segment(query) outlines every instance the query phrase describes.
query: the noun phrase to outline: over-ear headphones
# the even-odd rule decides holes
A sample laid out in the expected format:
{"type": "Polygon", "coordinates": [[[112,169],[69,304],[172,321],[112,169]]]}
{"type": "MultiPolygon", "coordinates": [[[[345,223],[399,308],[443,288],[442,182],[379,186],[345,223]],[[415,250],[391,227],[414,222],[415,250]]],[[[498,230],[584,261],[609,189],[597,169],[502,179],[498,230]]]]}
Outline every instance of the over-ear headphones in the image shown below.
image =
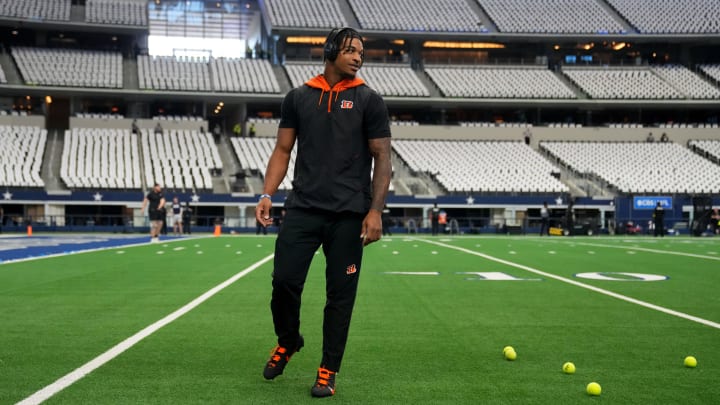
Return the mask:
{"type": "Polygon", "coordinates": [[[335,28],[331,31],[326,39],[323,50],[324,59],[331,61],[335,61],[340,51],[342,44],[337,44],[338,38],[341,38],[343,33],[350,33],[351,37],[358,37],[362,42],[362,38],[358,32],[354,29],[350,27],[344,27],[340,28],[335,28]]]}

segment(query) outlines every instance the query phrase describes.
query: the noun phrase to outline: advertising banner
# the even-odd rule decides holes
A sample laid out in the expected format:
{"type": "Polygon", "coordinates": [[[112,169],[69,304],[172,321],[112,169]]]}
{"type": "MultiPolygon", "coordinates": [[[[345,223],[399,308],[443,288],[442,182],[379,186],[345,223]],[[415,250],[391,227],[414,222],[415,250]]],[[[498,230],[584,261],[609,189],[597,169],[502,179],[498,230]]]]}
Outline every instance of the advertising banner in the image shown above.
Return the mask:
{"type": "Polygon", "coordinates": [[[662,196],[637,196],[633,198],[633,205],[634,209],[639,210],[654,210],[659,201],[664,210],[665,209],[672,209],[672,197],[662,196]]]}

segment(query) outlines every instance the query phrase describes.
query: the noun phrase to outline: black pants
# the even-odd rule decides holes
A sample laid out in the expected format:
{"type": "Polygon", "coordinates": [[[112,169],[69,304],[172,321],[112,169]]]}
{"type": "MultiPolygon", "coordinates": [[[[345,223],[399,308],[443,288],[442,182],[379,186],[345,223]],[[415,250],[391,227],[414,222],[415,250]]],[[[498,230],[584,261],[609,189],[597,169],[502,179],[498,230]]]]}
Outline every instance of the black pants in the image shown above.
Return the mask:
{"type": "Polygon", "coordinates": [[[314,254],[321,245],[326,259],[326,304],[324,310],[323,333],[323,350],[321,366],[333,371],[339,371],[345,349],[359,279],[363,249],[362,241],[360,237],[362,221],[365,215],[357,214],[320,212],[296,209],[289,209],[277,238],[274,262],[271,307],[274,325],[279,345],[291,348],[297,344],[300,332],[300,307],[303,288],[314,254]]]}
{"type": "Polygon", "coordinates": [[[658,236],[665,237],[664,221],[654,221],[654,236],[658,236]]]}
{"type": "Polygon", "coordinates": [[[548,218],[542,218],[541,221],[540,236],[548,234],[549,230],[549,222],[548,218]]]}

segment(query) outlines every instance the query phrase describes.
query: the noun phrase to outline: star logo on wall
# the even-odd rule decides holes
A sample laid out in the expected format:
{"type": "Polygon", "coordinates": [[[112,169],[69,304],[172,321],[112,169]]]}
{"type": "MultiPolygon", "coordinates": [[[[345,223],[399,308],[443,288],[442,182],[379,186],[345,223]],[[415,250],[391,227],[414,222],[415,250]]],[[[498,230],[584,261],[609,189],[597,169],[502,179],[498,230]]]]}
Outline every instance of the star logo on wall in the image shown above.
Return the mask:
{"type": "Polygon", "coordinates": [[[98,192],[95,192],[97,193],[93,195],[94,201],[102,201],[103,196],[98,192]]]}
{"type": "Polygon", "coordinates": [[[6,200],[12,200],[12,193],[11,193],[7,191],[3,194],[3,199],[6,200]]]}
{"type": "Polygon", "coordinates": [[[198,202],[200,200],[200,196],[196,194],[193,194],[191,197],[192,201],[194,202],[198,202]]]}
{"type": "Polygon", "coordinates": [[[555,201],[556,205],[561,205],[562,203],[563,202],[561,197],[558,197],[555,201]]]}
{"type": "Polygon", "coordinates": [[[468,196],[466,200],[467,204],[470,205],[474,204],[474,200],[475,201],[473,197],[472,196],[468,196]]]}

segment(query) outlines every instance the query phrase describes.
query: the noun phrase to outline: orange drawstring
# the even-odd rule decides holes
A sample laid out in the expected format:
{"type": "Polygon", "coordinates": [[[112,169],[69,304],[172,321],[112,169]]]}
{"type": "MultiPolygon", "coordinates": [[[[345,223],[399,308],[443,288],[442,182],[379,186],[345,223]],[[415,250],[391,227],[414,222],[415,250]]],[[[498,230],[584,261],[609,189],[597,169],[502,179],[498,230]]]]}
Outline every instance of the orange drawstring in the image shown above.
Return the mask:
{"type": "MultiPolygon", "coordinates": [[[[333,92],[331,88],[329,92],[328,103],[328,107],[327,111],[330,112],[331,112],[332,100],[332,94],[333,92]]],[[[325,91],[324,89],[321,89],[321,94],[320,98],[318,102],[318,106],[321,104],[325,91]]],[[[338,92],[336,92],[335,100],[338,96],[338,92]]]]}
{"type": "Polygon", "coordinates": [[[318,107],[321,103],[322,99],[324,95],[325,90],[324,89],[320,89],[323,91],[321,91],[321,95],[318,102],[318,107]]]}

